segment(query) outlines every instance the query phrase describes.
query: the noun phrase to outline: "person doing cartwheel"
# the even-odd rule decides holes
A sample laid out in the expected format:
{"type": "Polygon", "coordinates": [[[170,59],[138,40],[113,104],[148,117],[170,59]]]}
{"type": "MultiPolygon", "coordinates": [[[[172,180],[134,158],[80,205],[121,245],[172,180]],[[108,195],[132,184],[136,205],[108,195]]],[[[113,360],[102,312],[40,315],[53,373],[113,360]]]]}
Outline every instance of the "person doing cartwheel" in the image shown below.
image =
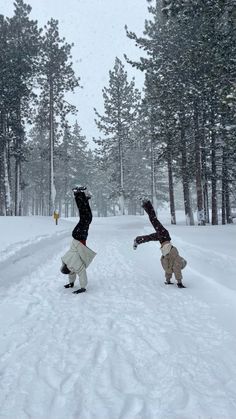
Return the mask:
{"type": "Polygon", "coordinates": [[[178,288],[185,288],[182,282],[182,271],[187,263],[185,259],[179,255],[179,253],[176,247],[172,245],[170,236],[168,231],[160,222],[157,217],[153,207],[151,201],[145,198],[142,202],[142,206],[145,211],[148,215],[151,223],[156,232],[148,235],[141,236],[137,236],[134,241],[133,248],[136,249],[138,245],[151,241],[159,241],[161,245],[160,249],[162,254],[161,259],[161,263],[163,268],[165,272],[165,285],[174,284],[171,281],[172,275],[174,273],[178,288]]]}

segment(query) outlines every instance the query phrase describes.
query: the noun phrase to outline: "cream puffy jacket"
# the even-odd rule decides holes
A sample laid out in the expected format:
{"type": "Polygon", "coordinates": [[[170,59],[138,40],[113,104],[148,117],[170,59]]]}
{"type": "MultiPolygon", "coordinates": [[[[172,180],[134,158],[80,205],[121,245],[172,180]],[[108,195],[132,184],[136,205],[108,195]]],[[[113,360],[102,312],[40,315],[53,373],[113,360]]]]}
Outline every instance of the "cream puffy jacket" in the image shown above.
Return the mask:
{"type": "Polygon", "coordinates": [[[68,268],[71,272],[78,273],[83,269],[88,267],[96,255],[96,253],[92,250],[77,240],[73,238],[70,248],[61,259],[63,263],[67,265],[68,268]]]}

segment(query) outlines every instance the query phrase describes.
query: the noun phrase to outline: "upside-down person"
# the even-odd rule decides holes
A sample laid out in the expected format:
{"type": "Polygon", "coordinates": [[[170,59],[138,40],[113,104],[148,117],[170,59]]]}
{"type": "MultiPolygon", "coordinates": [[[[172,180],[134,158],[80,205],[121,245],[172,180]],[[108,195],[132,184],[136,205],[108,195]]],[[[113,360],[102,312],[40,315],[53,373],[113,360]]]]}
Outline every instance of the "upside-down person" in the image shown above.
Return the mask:
{"type": "Polygon", "coordinates": [[[78,223],[75,227],[72,233],[72,242],[70,248],[62,258],[62,263],[61,272],[68,275],[69,279],[69,283],[63,286],[66,288],[73,288],[76,279],[76,275],[78,275],[80,284],[80,288],[72,293],[76,294],[81,293],[86,291],[87,284],[88,282],[86,268],[89,266],[96,254],[93,250],[89,249],[86,245],[86,241],[88,236],[88,232],[92,219],[92,214],[89,202],[91,196],[87,191],[87,187],[75,187],[73,191],[75,199],[79,212],[80,219],[78,223]]]}
{"type": "Polygon", "coordinates": [[[142,206],[148,215],[149,219],[156,232],[149,235],[139,236],[134,240],[134,249],[137,249],[137,245],[151,241],[159,241],[161,245],[160,249],[162,254],[161,259],[161,263],[163,268],[165,272],[165,285],[174,284],[171,281],[172,275],[174,273],[178,288],[185,288],[182,282],[182,271],[187,263],[185,259],[180,256],[178,251],[176,247],[172,245],[170,236],[168,231],[160,222],[157,217],[151,202],[150,200],[144,199],[142,202],[142,206]]]}

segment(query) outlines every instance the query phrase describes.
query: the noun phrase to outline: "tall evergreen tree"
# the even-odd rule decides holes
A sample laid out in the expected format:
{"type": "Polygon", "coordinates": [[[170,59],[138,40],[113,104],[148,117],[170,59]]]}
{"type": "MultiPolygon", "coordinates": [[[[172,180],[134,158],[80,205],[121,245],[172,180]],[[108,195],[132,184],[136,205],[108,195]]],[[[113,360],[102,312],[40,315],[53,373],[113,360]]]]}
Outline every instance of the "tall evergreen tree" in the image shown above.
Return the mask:
{"type": "Polygon", "coordinates": [[[65,99],[65,93],[72,91],[79,85],[79,79],[75,75],[72,67],[71,54],[71,49],[73,45],[66,43],[64,38],[60,38],[57,20],[51,19],[45,27],[45,33],[42,38],[42,47],[41,70],[39,82],[41,88],[40,101],[41,105],[47,109],[48,115],[49,143],[49,214],[52,214],[55,204],[55,194],[56,196],[54,173],[54,155],[55,137],[56,121],[58,117],[64,122],[66,115],[70,112],[75,112],[75,107],[68,103],[65,99]]]}
{"type": "Polygon", "coordinates": [[[0,80],[0,215],[12,215],[12,208],[9,171],[9,145],[10,139],[8,133],[8,116],[10,108],[9,106],[10,92],[10,78],[8,77],[8,73],[10,64],[8,42],[8,24],[3,15],[0,15],[0,71],[1,75],[0,80]]]}
{"type": "Polygon", "coordinates": [[[39,108],[38,113],[35,119],[34,127],[30,131],[28,135],[27,145],[28,147],[28,158],[23,163],[24,179],[26,186],[23,196],[28,208],[24,213],[30,213],[33,215],[48,215],[48,128],[46,110],[43,108],[39,108]]]}
{"type": "MultiPolygon", "coordinates": [[[[15,215],[21,215],[21,197],[22,175],[23,147],[25,139],[25,131],[24,126],[25,120],[29,119],[31,110],[30,103],[34,96],[33,91],[33,85],[37,71],[37,67],[39,51],[39,32],[36,21],[30,20],[29,15],[31,11],[31,7],[23,2],[23,0],[16,0],[14,3],[15,8],[13,17],[7,19],[7,25],[1,17],[1,27],[5,34],[5,51],[2,57],[3,61],[3,67],[2,71],[4,86],[3,90],[5,99],[1,114],[3,123],[3,132],[11,133],[12,143],[13,141],[12,149],[15,162],[15,171],[14,182],[15,192],[14,196],[15,200],[15,215]]],[[[6,158],[4,158],[5,175],[5,191],[9,199],[10,193],[10,187],[13,183],[9,178],[10,173],[9,168],[6,171],[6,158]]],[[[6,141],[5,139],[4,152],[6,154],[6,141]]],[[[7,207],[10,207],[8,202],[7,207]]]]}
{"type": "Polygon", "coordinates": [[[126,182],[126,168],[129,164],[126,153],[129,143],[131,131],[137,115],[137,107],[140,99],[140,95],[134,84],[134,80],[128,82],[127,73],[120,59],[116,58],[113,71],[109,71],[109,86],[103,88],[104,110],[104,115],[100,115],[96,109],[96,122],[99,130],[105,134],[105,138],[98,143],[102,149],[106,159],[109,159],[111,171],[109,175],[110,184],[113,188],[115,196],[119,197],[120,212],[124,215],[125,207],[125,194],[129,186],[126,182]]]}
{"type": "Polygon", "coordinates": [[[74,215],[75,211],[74,204],[74,200],[72,192],[72,188],[78,185],[84,185],[88,186],[92,183],[90,177],[91,171],[91,167],[87,142],[85,136],[82,135],[81,129],[77,121],[76,121],[72,129],[67,124],[64,130],[64,133],[61,144],[58,145],[55,152],[56,171],[55,169],[57,196],[56,200],[60,212],[65,214],[65,216],[69,216],[70,213],[74,215]]]}

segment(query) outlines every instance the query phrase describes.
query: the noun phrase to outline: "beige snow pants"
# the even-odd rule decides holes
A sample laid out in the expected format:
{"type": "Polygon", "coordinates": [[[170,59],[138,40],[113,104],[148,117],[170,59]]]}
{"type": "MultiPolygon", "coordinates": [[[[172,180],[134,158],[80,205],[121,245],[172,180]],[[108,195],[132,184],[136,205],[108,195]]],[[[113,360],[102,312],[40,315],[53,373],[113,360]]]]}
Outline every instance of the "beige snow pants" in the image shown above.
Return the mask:
{"type": "Polygon", "coordinates": [[[76,275],[78,275],[80,284],[81,289],[82,288],[86,288],[88,283],[86,270],[85,267],[81,267],[81,268],[78,274],[72,272],[68,275],[69,277],[69,281],[70,283],[74,283],[76,279],[76,275]]]}

